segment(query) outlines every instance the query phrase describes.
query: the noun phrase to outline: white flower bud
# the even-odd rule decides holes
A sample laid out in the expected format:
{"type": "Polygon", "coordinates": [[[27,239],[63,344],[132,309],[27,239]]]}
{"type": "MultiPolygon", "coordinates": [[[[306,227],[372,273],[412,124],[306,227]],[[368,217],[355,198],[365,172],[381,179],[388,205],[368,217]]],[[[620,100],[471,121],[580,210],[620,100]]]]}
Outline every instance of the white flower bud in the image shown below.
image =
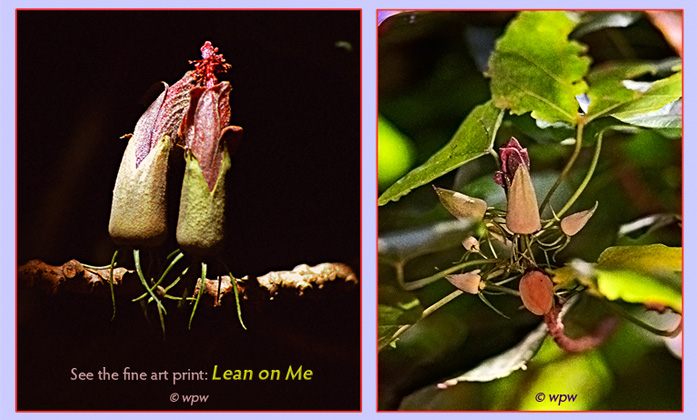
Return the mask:
{"type": "Polygon", "coordinates": [[[446,279],[456,287],[461,290],[467,293],[472,294],[476,294],[480,291],[481,276],[479,275],[480,271],[478,269],[467,273],[461,274],[446,275],[446,279]]]}
{"type": "Polygon", "coordinates": [[[463,221],[474,222],[482,220],[486,212],[487,206],[485,201],[477,198],[473,198],[458,192],[445,189],[433,186],[438,195],[439,199],[445,208],[454,216],[463,221]]]}
{"type": "Polygon", "coordinates": [[[468,251],[474,252],[478,252],[480,250],[479,241],[475,238],[472,236],[468,236],[462,243],[463,247],[468,251]]]}
{"type": "Polygon", "coordinates": [[[583,211],[572,214],[562,219],[560,225],[562,230],[566,235],[571,236],[576,234],[585,226],[588,221],[592,216],[597,208],[599,202],[596,202],[593,208],[588,210],[583,211]]]}

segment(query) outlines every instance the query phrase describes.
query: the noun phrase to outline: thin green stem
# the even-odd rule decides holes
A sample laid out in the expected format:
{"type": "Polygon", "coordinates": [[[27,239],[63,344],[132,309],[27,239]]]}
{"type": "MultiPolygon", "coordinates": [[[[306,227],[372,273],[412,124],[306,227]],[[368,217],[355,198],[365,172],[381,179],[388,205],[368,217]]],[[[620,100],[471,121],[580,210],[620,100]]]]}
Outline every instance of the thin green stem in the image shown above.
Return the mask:
{"type": "Polygon", "coordinates": [[[491,259],[484,259],[482,260],[477,260],[469,261],[459,264],[428,277],[418,280],[407,283],[403,283],[404,289],[410,291],[419,289],[440,279],[444,277],[449,274],[470,266],[474,266],[482,264],[493,263],[499,262],[497,260],[491,259]]]}
{"type": "Polygon", "coordinates": [[[188,327],[190,329],[197,307],[202,296],[205,288],[205,283],[207,272],[207,266],[205,262],[201,262],[201,277],[199,285],[199,289],[194,305],[191,315],[188,327]]]}
{"type": "Polygon", "coordinates": [[[143,285],[156,303],[160,320],[162,330],[164,339],[165,335],[165,327],[163,313],[166,314],[166,311],[163,306],[161,302],[157,297],[152,290],[148,285],[143,274],[140,261],[140,253],[138,249],[134,249],[133,254],[137,273],[140,280],[143,285]]]}
{"type": "Polygon", "coordinates": [[[557,213],[557,217],[561,217],[575,202],[582,193],[590,181],[597,165],[599,159],[600,153],[602,146],[602,142],[603,132],[601,132],[598,137],[596,144],[595,152],[590,166],[588,171],[584,179],[579,187],[573,195],[567,202],[563,208],[557,213]]]}
{"type": "Polygon", "coordinates": [[[582,122],[577,125],[577,133],[575,147],[574,151],[572,155],[556,181],[545,197],[541,204],[539,208],[541,213],[542,213],[556,190],[569,173],[571,168],[575,162],[579,155],[582,147],[583,133],[584,123],[582,122]]]}
{"type": "Polygon", "coordinates": [[[241,307],[239,297],[237,286],[237,279],[232,275],[231,271],[223,261],[223,265],[228,272],[231,280],[234,292],[237,310],[238,318],[240,323],[244,330],[248,330],[247,329],[242,319],[241,307]]]}
{"type": "Polygon", "coordinates": [[[116,262],[116,258],[118,254],[118,248],[112,256],[111,262],[109,267],[110,269],[109,281],[113,310],[111,320],[112,322],[115,318],[116,312],[116,305],[114,289],[113,280],[114,279],[113,274],[114,267],[116,262]]]}
{"type": "MultiPolygon", "coordinates": [[[[422,316],[420,320],[422,320],[443,306],[451,301],[455,298],[464,293],[464,292],[458,289],[454,291],[445,297],[441,299],[437,302],[427,308],[422,312],[422,316]]],[[[400,327],[385,344],[379,349],[383,348],[395,340],[415,324],[408,324],[400,327]]]]}
{"type": "MultiPolygon", "coordinates": [[[[152,287],[153,289],[160,285],[160,284],[164,279],[165,277],[173,267],[180,259],[184,257],[183,253],[179,252],[179,253],[169,265],[160,277],[157,282],[154,283],[152,287]]],[[[132,300],[135,301],[145,298],[148,295],[145,293],[134,299],[132,300]]],[[[169,256],[166,258],[169,259],[169,256]]]]}

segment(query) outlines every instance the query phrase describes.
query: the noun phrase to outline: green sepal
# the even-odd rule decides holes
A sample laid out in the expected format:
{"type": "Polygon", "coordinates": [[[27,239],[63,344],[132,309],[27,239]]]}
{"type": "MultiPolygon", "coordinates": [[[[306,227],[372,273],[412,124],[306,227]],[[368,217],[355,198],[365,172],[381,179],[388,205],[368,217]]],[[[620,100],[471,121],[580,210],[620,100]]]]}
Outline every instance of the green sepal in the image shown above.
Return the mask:
{"type": "Polygon", "coordinates": [[[109,234],[117,245],[137,247],[152,247],[160,245],[164,242],[167,233],[166,218],[166,185],[169,155],[173,145],[168,136],[164,136],[136,168],[136,143],[133,138],[129,141],[120,166],[113,192],[113,197],[109,227],[109,234]]]}
{"type": "Polygon", "coordinates": [[[198,161],[191,152],[185,157],[186,165],[182,189],[176,237],[179,244],[186,253],[201,256],[215,255],[222,248],[224,233],[225,203],[225,175],[231,166],[231,161],[227,144],[223,143],[224,147],[222,155],[223,160],[216,183],[212,191],[210,191],[198,161]]]}

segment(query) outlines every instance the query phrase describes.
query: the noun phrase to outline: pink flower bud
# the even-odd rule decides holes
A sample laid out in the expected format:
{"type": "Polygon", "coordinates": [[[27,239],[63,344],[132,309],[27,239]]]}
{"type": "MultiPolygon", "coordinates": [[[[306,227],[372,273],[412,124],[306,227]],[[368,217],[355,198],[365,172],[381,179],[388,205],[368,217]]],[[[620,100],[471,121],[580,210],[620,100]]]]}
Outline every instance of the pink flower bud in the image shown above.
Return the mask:
{"type": "Polygon", "coordinates": [[[445,189],[433,186],[439,199],[445,208],[454,216],[463,221],[474,222],[482,220],[486,212],[487,206],[485,201],[477,198],[473,198],[458,192],[445,189]]]}
{"type": "Polygon", "coordinates": [[[501,171],[497,171],[494,176],[494,180],[501,186],[507,189],[511,186],[514,176],[517,171],[518,167],[523,166],[529,171],[530,167],[530,162],[527,149],[523,148],[515,138],[512,136],[510,141],[499,149],[499,153],[501,160],[501,171]]]}
{"type": "Polygon", "coordinates": [[[528,170],[524,165],[519,165],[515,174],[511,185],[508,192],[507,203],[506,228],[513,233],[522,234],[531,234],[541,230],[541,224],[537,201],[534,188],[528,170]]]}
{"type": "Polygon", "coordinates": [[[459,289],[466,293],[473,294],[477,294],[480,289],[481,277],[479,274],[481,270],[475,270],[470,272],[462,274],[447,275],[446,278],[449,282],[459,289]]]}
{"type": "Polygon", "coordinates": [[[524,274],[521,279],[519,285],[519,292],[524,305],[529,311],[536,315],[543,315],[551,311],[554,306],[554,301],[553,284],[549,276],[542,271],[536,270],[532,270],[524,274]]]}
{"type": "Polygon", "coordinates": [[[579,232],[586,224],[592,216],[597,208],[598,204],[597,201],[592,209],[591,209],[575,213],[565,217],[561,221],[560,226],[565,235],[573,236],[579,232]]]}

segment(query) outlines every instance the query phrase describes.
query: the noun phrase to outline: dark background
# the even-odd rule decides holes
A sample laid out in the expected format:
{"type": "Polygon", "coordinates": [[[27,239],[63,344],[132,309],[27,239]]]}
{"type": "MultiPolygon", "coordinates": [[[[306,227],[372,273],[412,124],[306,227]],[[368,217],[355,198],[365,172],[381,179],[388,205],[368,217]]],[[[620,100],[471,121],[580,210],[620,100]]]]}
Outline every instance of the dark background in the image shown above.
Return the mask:
{"type": "MultiPolygon", "coordinates": [[[[17,12],[17,264],[36,258],[58,265],[74,258],[86,264],[107,265],[115,248],[107,233],[112,190],[126,142],[118,138],[131,131],[151,100],[145,93],[158,80],[173,85],[191,67],[187,60],[200,59],[200,46],[209,39],[233,67],[218,79],[231,82],[232,124],[244,127],[243,139],[228,175],[228,219],[224,259],[236,276],[258,276],[275,270],[289,270],[299,263],[344,262],[360,274],[360,11],[24,11],[17,12]]],[[[170,392],[211,394],[210,402],[193,408],[225,410],[301,409],[305,410],[360,409],[360,298],[357,290],[308,303],[270,305],[243,334],[232,309],[203,314],[192,332],[185,331],[186,315],[168,317],[168,338],[163,343],[157,320],[149,326],[138,305],[119,301],[116,319],[110,323],[111,303],[82,296],[45,297],[20,290],[18,305],[18,408],[22,410],[91,409],[188,409],[185,405],[168,402],[170,392]],[[227,369],[286,369],[289,364],[313,370],[313,380],[305,383],[217,383],[189,382],[190,390],[165,384],[79,383],[69,381],[70,369],[122,371],[126,365],[135,370],[211,370],[214,363],[227,369]]],[[[182,165],[173,171],[170,218],[175,221],[182,165]]],[[[169,236],[159,255],[175,250],[172,222],[169,236]]]]}

